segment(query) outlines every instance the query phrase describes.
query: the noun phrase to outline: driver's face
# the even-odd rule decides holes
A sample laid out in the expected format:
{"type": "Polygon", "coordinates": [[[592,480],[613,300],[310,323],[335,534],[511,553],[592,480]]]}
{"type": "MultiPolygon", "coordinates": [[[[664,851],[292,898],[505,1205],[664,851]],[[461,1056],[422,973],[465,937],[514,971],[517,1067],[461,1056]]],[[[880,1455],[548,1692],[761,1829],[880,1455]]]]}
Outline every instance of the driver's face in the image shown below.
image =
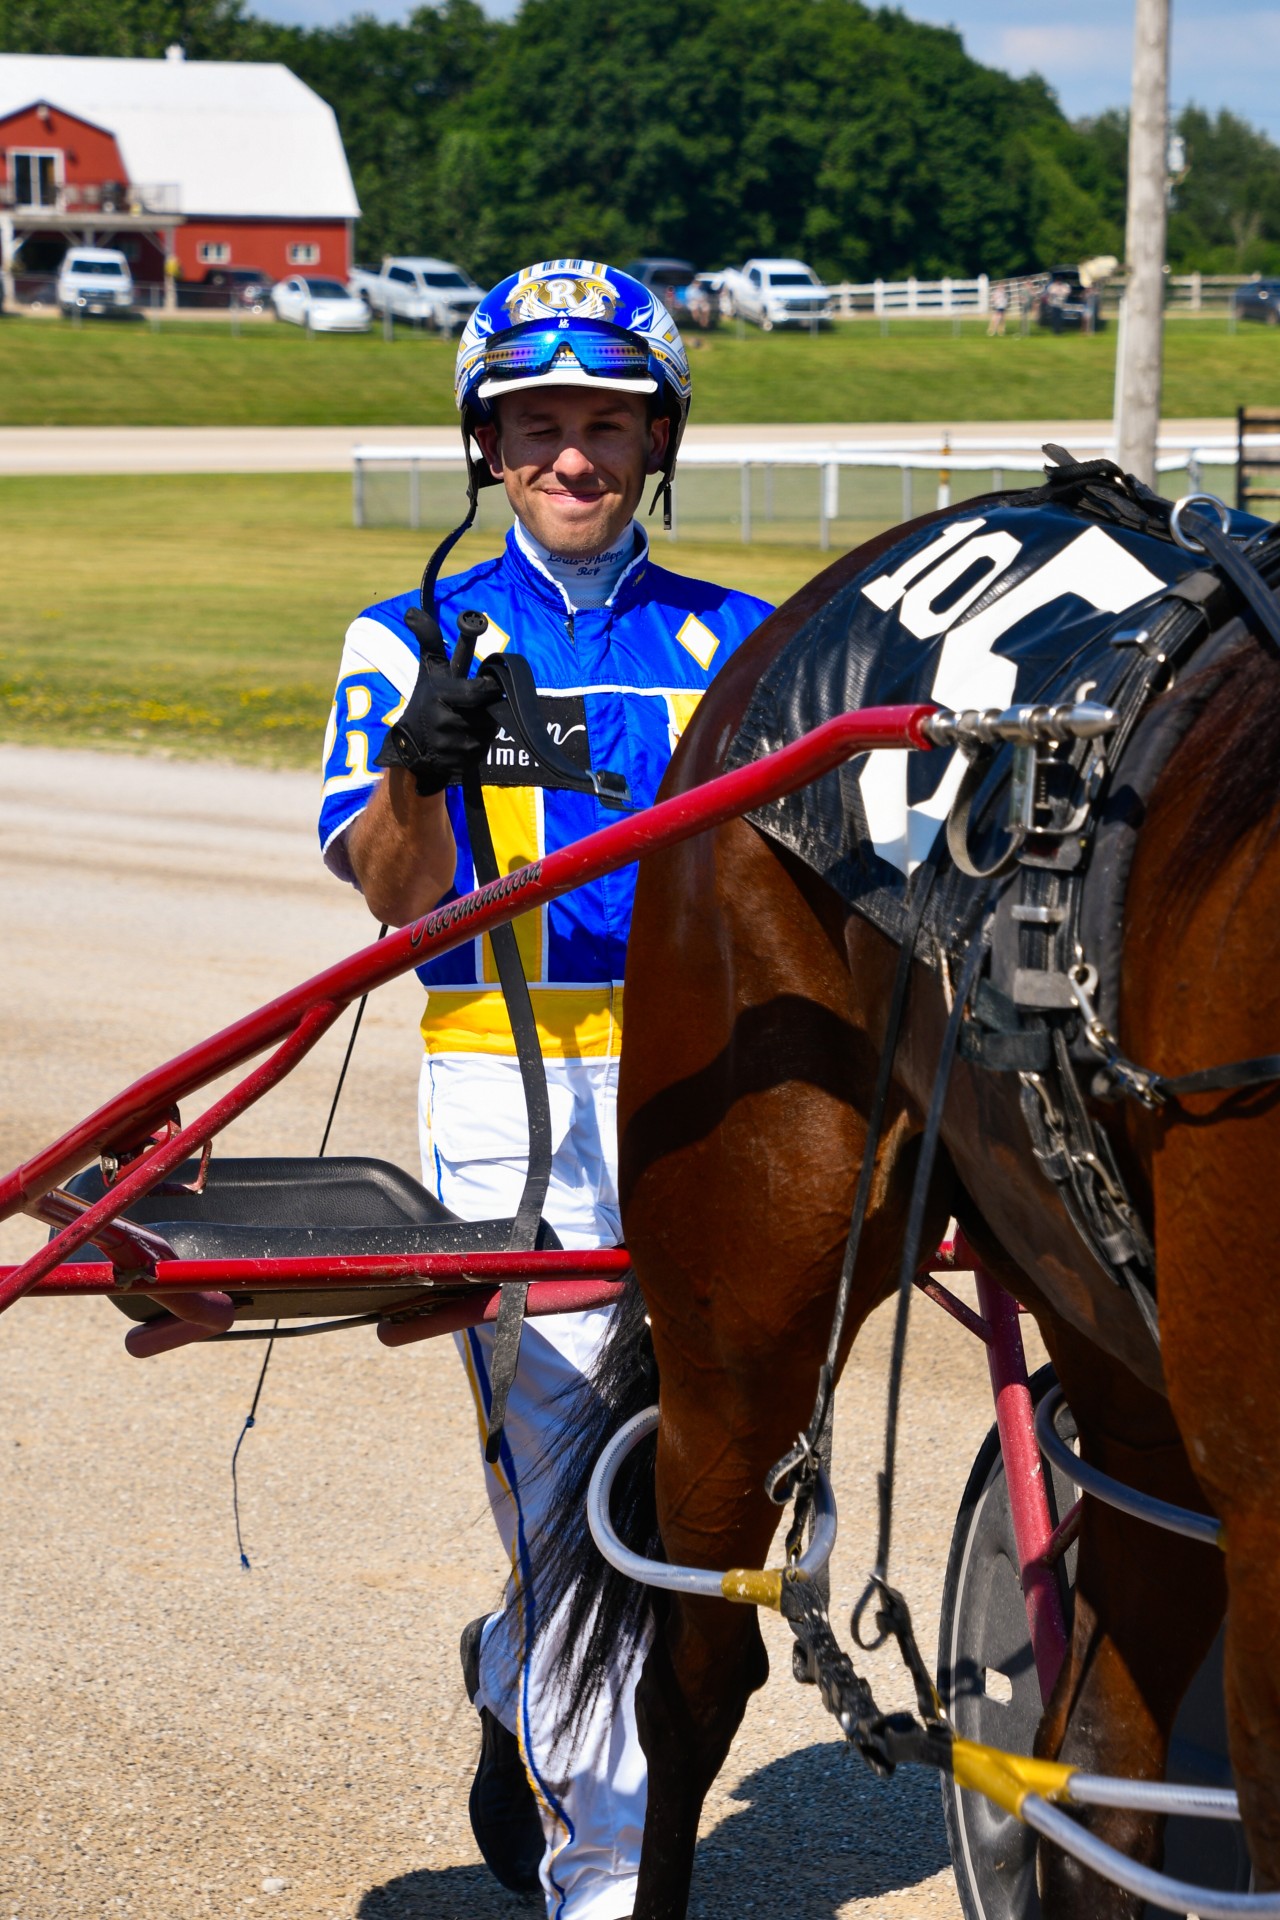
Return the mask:
{"type": "Polygon", "coordinates": [[[553,552],[587,558],[613,546],[639,506],[646,476],[660,470],[669,435],[669,423],[664,417],[650,421],[644,397],[604,389],[554,387],[534,388],[503,397],[494,408],[498,419],[476,429],[476,438],[494,476],[502,480],[514,512],[529,532],[553,552]]]}

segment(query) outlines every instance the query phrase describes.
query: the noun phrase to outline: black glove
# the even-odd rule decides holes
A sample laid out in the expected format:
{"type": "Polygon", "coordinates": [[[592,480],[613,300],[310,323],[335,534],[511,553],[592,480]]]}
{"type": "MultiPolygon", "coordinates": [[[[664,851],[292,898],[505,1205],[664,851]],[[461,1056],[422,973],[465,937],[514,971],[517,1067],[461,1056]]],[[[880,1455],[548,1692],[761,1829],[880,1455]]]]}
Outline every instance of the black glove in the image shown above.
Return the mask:
{"type": "Polygon", "coordinates": [[[417,683],[400,718],[391,726],[375,761],[380,766],[402,765],[414,775],[418,794],[425,796],[442,791],[448,784],[459,782],[464,771],[482,761],[499,728],[492,710],[502,693],[492,680],[454,676],[433,613],[415,607],[405,617],[420,644],[420,662],[417,683]]]}

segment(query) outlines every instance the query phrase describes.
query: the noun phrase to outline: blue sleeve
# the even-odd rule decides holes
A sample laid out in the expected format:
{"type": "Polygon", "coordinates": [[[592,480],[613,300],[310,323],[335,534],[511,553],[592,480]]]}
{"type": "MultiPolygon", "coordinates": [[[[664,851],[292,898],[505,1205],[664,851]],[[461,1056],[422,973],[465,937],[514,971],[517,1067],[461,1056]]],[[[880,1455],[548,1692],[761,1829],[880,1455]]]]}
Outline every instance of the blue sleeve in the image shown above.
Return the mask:
{"type": "Polygon", "coordinates": [[[398,602],[362,615],[348,629],[325,740],[322,777],[323,783],[319,827],[321,849],[328,865],[344,879],[352,879],[342,842],[346,830],[364,807],[381,776],[375,762],[390,723],[399,715],[417,679],[418,653],[412,635],[397,614],[398,602]]]}

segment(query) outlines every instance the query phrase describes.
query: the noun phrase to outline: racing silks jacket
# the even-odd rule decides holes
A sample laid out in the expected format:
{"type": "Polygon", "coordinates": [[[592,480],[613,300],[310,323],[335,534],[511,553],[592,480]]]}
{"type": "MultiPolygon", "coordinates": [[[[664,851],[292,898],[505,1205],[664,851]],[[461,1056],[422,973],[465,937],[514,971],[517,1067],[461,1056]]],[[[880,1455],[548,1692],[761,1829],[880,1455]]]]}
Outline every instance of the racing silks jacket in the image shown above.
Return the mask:
{"type": "MultiPolygon", "coordinates": [[[[477,608],[489,617],[477,657],[510,647],[528,658],[554,738],[583,762],[624,775],[634,805],[650,805],[676,743],[711,678],[772,608],[754,596],[678,576],[654,564],[644,540],[605,607],[573,610],[557,580],[522,549],[511,532],[501,555],[440,583],[436,604],[445,643],[452,651],[460,611],[477,608]]],[[[635,880],[634,865],[596,880],[514,922],[545,1056],[589,1058],[616,1054],[621,1026],[622,983],[635,880]]],[[[343,837],[380,778],[375,761],[389,722],[400,712],[417,679],[418,645],[403,616],[418,600],[412,591],[372,607],[352,622],[347,634],[325,745],[320,837],[326,863],[341,877],[353,880],[343,837]]],[[[519,746],[500,735],[484,768],[484,792],[499,868],[504,873],[576,841],[617,817],[590,794],[520,785],[519,746]]],[[[486,936],[429,961],[418,970],[429,995],[421,1029],[428,1052],[515,1053],[490,942],[486,936]]],[[[452,898],[475,885],[460,789],[451,786],[445,795],[459,854],[452,898]]]]}

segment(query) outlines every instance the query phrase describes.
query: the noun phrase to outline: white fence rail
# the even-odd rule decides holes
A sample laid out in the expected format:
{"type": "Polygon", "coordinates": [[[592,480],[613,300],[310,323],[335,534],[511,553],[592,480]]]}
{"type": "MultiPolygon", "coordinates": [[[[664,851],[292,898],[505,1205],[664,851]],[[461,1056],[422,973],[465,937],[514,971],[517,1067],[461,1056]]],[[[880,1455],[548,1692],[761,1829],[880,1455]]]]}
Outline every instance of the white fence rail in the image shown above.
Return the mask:
{"type": "MultiPolygon", "coordinates": [[[[983,273],[973,278],[877,280],[860,283],[843,282],[829,286],[837,317],[913,317],[917,318],[986,317],[990,312],[990,292],[998,280],[983,273]]],[[[1167,276],[1166,311],[1178,313],[1225,311],[1235,289],[1248,283],[1250,276],[1193,273],[1167,276]]],[[[1031,305],[1047,283],[1050,275],[1042,273],[1003,280],[1010,296],[1009,311],[1014,314],[1031,305]]],[[[1103,304],[1110,310],[1119,302],[1120,282],[1118,278],[1104,284],[1101,290],[1103,304]]]]}
{"type": "Polygon", "coordinates": [[[886,316],[937,317],[968,314],[975,316],[988,314],[991,282],[986,274],[971,279],[953,278],[931,281],[911,277],[902,281],[875,280],[863,283],[840,283],[829,286],[837,315],[846,319],[863,315],[886,316]]]}
{"type": "MultiPolygon", "coordinates": [[[[763,541],[817,544],[820,551],[857,542],[873,530],[911,518],[915,513],[1014,484],[1034,485],[1045,467],[1040,445],[1031,437],[956,437],[940,443],[739,443],[685,448],[674,493],[672,534],[758,543],[763,541]]],[[[353,452],[353,517],[355,526],[446,527],[461,515],[463,465],[454,449],[368,444],[353,452]]],[[[1192,441],[1185,436],[1162,435],[1157,467],[1170,494],[1211,486],[1226,492],[1238,457],[1234,435],[1192,441]]],[[[500,488],[482,493],[482,527],[493,533],[510,521],[500,488]]],[[[1113,443],[1094,436],[1073,439],[1071,451],[1080,454],[1114,453],[1113,443]]],[[[1280,436],[1256,436],[1256,445],[1280,445],[1280,436]]]]}

